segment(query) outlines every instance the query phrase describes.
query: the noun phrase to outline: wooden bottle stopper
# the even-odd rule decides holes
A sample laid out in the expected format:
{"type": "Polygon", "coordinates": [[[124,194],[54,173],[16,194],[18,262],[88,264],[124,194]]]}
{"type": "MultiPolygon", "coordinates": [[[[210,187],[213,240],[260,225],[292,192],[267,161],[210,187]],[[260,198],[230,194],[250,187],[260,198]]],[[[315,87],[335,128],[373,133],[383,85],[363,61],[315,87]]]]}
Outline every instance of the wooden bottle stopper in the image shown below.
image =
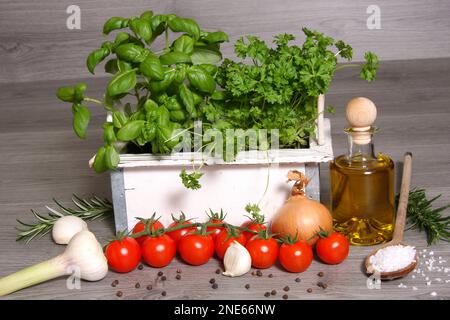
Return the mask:
{"type": "Polygon", "coordinates": [[[370,143],[371,139],[371,129],[377,115],[377,110],[375,104],[370,100],[364,97],[356,97],[349,101],[346,108],[346,117],[352,129],[353,133],[353,142],[359,144],[365,144],[370,143]]]}

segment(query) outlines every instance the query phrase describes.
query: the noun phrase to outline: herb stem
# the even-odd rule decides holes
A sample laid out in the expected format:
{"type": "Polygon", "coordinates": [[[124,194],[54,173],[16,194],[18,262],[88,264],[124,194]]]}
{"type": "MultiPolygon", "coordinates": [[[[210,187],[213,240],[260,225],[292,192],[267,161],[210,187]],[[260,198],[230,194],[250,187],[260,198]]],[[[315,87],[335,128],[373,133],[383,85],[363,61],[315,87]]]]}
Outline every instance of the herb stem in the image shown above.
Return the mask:
{"type": "Polygon", "coordinates": [[[95,103],[101,105],[103,104],[103,102],[97,99],[86,97],[85,96],[83,100],[89,102],[95,103]]]}

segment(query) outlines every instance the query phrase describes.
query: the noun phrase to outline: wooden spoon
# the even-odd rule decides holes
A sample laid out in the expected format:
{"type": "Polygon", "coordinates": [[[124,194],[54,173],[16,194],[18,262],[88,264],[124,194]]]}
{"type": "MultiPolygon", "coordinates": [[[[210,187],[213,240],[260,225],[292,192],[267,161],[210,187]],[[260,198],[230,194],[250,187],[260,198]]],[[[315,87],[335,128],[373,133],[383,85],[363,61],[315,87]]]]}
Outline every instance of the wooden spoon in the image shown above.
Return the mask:
{"type": "MultiPolygon", "coordinates": [[[[408,201],[411,177],[412,161],[412,154],[409,152],[405,153],[402,179],[400,197],[397,211],[395,227],[393,237],[391,241],[374,250],[374,251],[365,258],[365,265],[367,274],[372,274],[376,272],[370,261],[371,256],[376,254],[381,249],[391,246],[399,245],[406,246],[408,245],[402,242],[406,218],[406,212],[408,201]]],[[[380,272],[380,280],[391,280],[403,277],[413,271],[417,265],[419,260],[418,254],[416,253],[415,261],[406,267],[392,272],[380,272]]]]}

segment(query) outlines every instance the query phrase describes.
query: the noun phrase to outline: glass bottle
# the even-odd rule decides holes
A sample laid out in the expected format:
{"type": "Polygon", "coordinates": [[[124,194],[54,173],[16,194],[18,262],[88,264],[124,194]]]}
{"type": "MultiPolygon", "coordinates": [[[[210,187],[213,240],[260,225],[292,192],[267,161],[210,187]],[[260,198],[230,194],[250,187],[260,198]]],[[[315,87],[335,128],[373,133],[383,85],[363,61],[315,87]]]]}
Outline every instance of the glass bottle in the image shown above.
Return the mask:
{"type": "Polygon", "coordinates": [[[338,156],[330,163],[331,201],[331,206],[335,229],[347,235],[351,244],[358,245],[373,245],[391,240],[392,238],[395,219],[394,186],[394,164],[390,157],[381,153],[376,156],[374,152],[373,135],[377,132],[377,128],[372,125],[376,117],[376,107],[369,99],[360,97],[351,100],[347,106],[346,115],[350,127],[345,130],[348,136],[348,149],[347,154],[338,156]]]}

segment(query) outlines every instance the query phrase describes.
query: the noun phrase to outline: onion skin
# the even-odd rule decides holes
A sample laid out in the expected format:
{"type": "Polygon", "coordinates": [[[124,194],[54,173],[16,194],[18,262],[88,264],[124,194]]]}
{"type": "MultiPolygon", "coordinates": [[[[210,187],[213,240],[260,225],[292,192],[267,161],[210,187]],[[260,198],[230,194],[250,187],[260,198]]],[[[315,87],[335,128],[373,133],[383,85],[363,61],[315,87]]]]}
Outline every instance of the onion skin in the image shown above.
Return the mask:
{"type": "Polygon", "coordinates": [[[316,201],[307,198],[301,195],[296,195],[290,197],[283,206],[283,207],[279,209],[272,221],[271,228],[272,232],[278,234],[283,237],[288,235],[294,238],[297,233],[299,239],[307,241],[309,245],[313,246],[318,239],[317,232],[319,232],[321,228],[328,232],[332,232],[333,228],[333,222],[332,217],[328,209],[322,204],[316,201]]]}

